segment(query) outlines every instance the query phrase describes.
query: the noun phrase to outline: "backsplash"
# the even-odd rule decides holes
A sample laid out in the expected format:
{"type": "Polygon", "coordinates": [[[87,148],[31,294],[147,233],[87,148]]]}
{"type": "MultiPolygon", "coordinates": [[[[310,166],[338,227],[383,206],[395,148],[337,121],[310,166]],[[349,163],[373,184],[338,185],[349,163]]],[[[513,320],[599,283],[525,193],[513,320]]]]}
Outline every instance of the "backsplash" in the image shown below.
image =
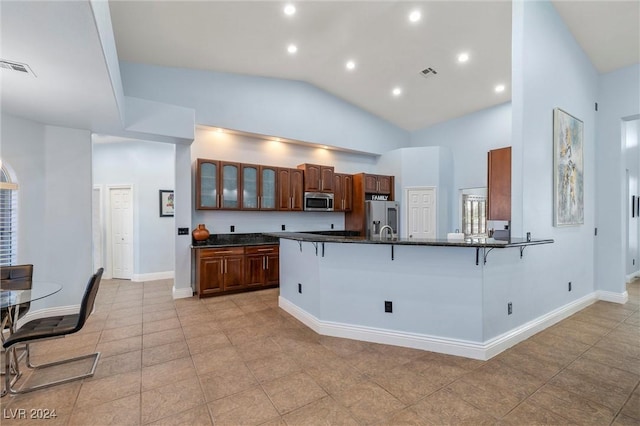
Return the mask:
{"type": "Polygon", "coordinates": [[[193,212],[192,221],[192,229],[203,222],[211,234],[245,233],[268,232],[281,232],[283,224],[286,231],[299,231],[344,230],[344,213],[340,212],[276,212],[234,211],[210,211],[198,210],[193,212]],[[233,225],[233,231],[230,230],[233,225]]]}

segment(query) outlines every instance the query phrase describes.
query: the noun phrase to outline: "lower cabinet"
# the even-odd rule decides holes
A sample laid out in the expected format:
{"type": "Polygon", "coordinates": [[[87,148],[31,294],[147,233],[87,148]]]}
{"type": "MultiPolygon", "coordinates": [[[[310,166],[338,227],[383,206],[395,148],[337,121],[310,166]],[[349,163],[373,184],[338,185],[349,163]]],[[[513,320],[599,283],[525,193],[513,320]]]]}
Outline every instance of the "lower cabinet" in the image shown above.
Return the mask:
{"type": "Polygon", "coordinates": [[[279,282],[279,245],[268,245],[266,246],[257,246],[214,248],[196,249],[196,278],[197,290],[199,297],[215,296],[227,293],[256,289],[269,286],[277,286],[279,282]]]}
{"type": "Polygon", "coordinates": [[[252,287],[258,286],[277,285],[279,282],[279,246],[254,246],[245,248],[245,281],[247,286],[252,287]]]}

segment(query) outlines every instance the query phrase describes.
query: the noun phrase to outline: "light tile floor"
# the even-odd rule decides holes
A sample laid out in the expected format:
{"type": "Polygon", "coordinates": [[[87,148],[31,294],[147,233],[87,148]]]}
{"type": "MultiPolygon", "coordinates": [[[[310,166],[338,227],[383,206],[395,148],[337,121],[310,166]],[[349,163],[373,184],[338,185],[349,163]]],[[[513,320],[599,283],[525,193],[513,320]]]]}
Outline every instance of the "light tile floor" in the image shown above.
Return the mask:
{"type": "MultiPolygon", "coordinates": [[[[640,280],[628,285],[629,303],[622,305],[600,301],[486,362],[404,348],[319,336],[277,307],[278,289],[200,300],[196,298],[171,300],[171,281],[137,283],[106,279],[101,285],[94,314],[79,334],[34,345],[35,363],[98,350],[103,353],[94,378],[22,395],[1,398],[2,425],[23,424],[116,425],[198,425],[413,424],[504,424],[509,425],[552,424],[640,424],[640,280]],[[55,410],[56,417],[45,421],[28,417],[46,414],[45,410],[55,410]],[[24,413],[26,420],[15,419],[24,413]]],[[[49,374],[27,376],[28,383],[49,378],[49,374]]]]}

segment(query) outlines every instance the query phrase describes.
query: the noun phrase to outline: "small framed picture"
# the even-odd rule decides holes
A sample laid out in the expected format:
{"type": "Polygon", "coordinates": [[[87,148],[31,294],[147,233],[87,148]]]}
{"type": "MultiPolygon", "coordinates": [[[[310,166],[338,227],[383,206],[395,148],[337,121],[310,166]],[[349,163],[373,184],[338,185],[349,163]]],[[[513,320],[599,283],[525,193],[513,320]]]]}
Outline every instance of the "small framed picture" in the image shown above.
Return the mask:
{"type": "Polygon", "coordinates": [[[174,190],[159,190],[160,217],[174,217],[174,190]]]}

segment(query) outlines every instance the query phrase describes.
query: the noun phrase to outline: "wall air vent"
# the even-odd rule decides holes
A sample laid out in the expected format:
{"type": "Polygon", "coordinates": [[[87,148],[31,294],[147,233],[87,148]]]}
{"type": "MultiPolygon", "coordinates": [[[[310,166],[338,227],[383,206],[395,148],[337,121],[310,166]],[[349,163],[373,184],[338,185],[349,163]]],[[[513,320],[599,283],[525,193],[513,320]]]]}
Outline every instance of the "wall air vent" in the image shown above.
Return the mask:
{"type": "Polygon", "coordinates": [[[420,72],[423,77],[428,78],[437,74],[437,72],[434,68],[428,67],[420,72]]]}
{"type": "Polygon", "coordinates": [[[0,68],[5,69],[11,70],[30,75],[37,77],[30,67],[26,64],[0,59],[0,68]]]}

